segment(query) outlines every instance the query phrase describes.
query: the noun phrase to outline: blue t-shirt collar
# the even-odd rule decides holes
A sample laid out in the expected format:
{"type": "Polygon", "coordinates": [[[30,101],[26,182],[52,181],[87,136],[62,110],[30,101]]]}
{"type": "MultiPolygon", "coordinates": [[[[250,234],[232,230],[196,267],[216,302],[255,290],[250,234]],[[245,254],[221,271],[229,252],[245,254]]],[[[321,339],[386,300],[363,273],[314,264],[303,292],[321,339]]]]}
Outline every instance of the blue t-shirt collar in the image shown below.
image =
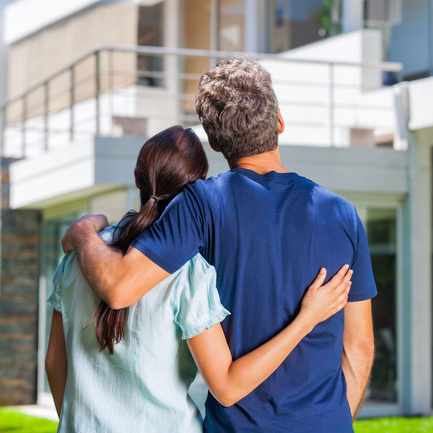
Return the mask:
{"type": "Polygon", "coordinates": [[[286,183],[289,181],[301,177],[297,173],[293,172],[283,173],[279,173],[275,171],[271,171],[264,174],[260,174],[252,170],[239,167],[237,167],[229,171],[237,173],[244,175],[257,182],[263,185],[270,183],[268,182],[286,183]]]}

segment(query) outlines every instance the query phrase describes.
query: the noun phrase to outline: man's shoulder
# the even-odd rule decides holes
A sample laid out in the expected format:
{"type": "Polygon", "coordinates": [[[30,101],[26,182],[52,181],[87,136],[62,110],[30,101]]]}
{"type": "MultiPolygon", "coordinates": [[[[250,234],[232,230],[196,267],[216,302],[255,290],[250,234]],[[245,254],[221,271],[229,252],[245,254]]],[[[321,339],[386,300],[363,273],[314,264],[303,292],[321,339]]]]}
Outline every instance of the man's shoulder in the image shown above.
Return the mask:
{"type": "Polygon", "coordinates": [[[217,175],[209,177],[204,180],[198,180],[193,183],[188,184],[183,190],[188,194],[196,195],[202,198],[206,196],[212,196],[212,193],[222,189],[231,182],[233,178],[233,173],[230,171],[228,171],[217,175]]]}
{"type": "Polygon", "coordinates": [[[209,188],[213,188],[217,186],[226,182],[229,182],[234,177],[234,173],[230,170],[216,175],[215,176],[211,176],[203,180],[198,180],[195,182],[191,184],[188,185],[191,187],[197,187],[206,189],[209,188]]]}
{"type": "Polygon", "coordinates": [[[339,194],[317,183],[310,179],[303,177],[299,177],[305,184],[309,184],[311,188],[314,192],[314,198],[318,201],[328,204],[345,208],[348,210],[354,210],[355,208],[353,204],[350,201],[339,194]]]}
{"type": "Polygon", "coordinates": [[[314,205],[309,207],[329,218],[337,218],[344,221],[346,224],[353,225],[358,220],[356,206],[347,199],[335,192],[305,177],[300,177],[299,180],[302,186],[308,190],[308,195],[314,205]]]}

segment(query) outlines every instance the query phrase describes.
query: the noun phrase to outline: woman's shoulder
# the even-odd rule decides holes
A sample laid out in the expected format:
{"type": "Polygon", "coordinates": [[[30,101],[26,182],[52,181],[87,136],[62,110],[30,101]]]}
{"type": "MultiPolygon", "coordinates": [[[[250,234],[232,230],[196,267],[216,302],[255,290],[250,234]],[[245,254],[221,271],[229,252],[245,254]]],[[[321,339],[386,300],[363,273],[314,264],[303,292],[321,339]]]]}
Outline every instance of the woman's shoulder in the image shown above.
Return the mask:
{"type": "Polygon", "coordinates": [[[209,264],[199,253],[180,269],[182,274],[176,286],[176,294],[174,298],[174,310],[175,322],[180,328],[182,332],[182,339],[189,339],[220,322],[230,313],[223,307],[220,300],[216,284],[216,273],[214,267],[209,264]]]}
{"type": "Polygon", "coordinates": [[[214,281],[216,277],[216,273],[214,267],[209,264],[199,252],[187,262],[177,271],[171,275],[171,283],[175,285],[178,290],[184,294],[189,291],[191,296],[199,287],[207,286],[210,284],[215,285],[214,281]]]}
{"type": "Polygon", "coordinates": [[[102,230],[99,234],[102,239],[105,243],[110,244],[114,241],[119,228],[121,228],[121,221],[120,221],[108,226],[102,230]]]}
{"type": "Polygon", "coordinates": [[[210,265],[202,255],[198,253],[181,267],[177,272],[185,276],[194,277],[200,278],[206,275],[214,275],[215,271],[214,267],[210,265]]]}

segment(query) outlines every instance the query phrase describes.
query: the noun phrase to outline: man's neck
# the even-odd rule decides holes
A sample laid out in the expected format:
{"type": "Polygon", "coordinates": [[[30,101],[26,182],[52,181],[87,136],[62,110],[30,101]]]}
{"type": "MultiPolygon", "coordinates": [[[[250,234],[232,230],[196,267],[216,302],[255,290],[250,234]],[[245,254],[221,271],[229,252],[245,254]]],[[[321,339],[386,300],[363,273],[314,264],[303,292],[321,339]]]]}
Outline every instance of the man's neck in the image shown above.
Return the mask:
{"type": "Polygon", "coordinates": [[[289,171],[281,164],[281,160],[278,148],[275,149],[275,150],[251,156],[241,158],[236,162],[232,168],[243,168],[251,170],[256,172],[259,174],[265,174],[269,172],[274,171],[278,173],[288,173],[289,171]]]}

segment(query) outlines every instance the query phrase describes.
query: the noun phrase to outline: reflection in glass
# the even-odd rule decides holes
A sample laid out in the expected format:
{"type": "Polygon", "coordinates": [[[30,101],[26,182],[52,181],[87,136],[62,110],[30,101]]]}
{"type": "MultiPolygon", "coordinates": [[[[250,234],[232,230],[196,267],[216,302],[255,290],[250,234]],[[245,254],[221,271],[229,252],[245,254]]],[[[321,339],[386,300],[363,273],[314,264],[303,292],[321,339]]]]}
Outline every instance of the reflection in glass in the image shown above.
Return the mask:
{"type": "MultiPolygon", "coordinates": [[[[41,298],[41,302],[45,302],[52,292],[53,288],[52,280],[54,273],[64,254],[61,247],[61,239],[69,224],[79,216],[75,214],[69,216],[53,220],[47,221],[44,226],[42,249],[42,271],[46,281],[45,292],[41,298]]],[[[46,303],[45,326],[45,354],[48,346],[48,345],[53,309],[50,303],[46,303]]],[[[40,391],[49,393],[50,391],[46,375],[44,375],[44,383],[43,390],[40,391]]],[[[45,289],[42,285],[40,289],[45,289]]]]}
{"type": "Polygon", "coordinates": [[[219,0],[218,33],[218,50],[235,51],[243,51],[245,46],[244,40],[245,28],[245,0],[219,0]]]}
{"type": "MultiPolygon", "coordinates": [[[[183,47],[187,48],[209,50],[211,49],[211,0],[183,0],[182,5],[182,27],[183,33],[182,35],[183,47]]],[[[194,96],[197,91],[199,77],[210,68],[210,63],[208,58],[196,57],[187,57],[184,61],[184,66],[187,77],[192,77],[184,79],[184,92],[186,95],[184,106],[186,113],[194,113],[194,96]]]]}
{"type": "Polygon", "coordinates": [[[270,0],[271,19],[270,20],[270,35],[269,39],[270,43],[269,51],[273,53],[283,52],[321,39],[324,37],[336,35],[341,32],[341,0],[306,0],[302,1],[290,0],[270,0]]]}
{"type": "MultiPolygon", "coordinates": [[[[163,35],[163,1],[150,6],[140,6],[139,8],[137,44],[147,46],[164,46],[163,35]]],[[[163,71],[163,60],[161,56],[137,54],[137,70],[140,74],[138,79],[138,83],[150,86],[162,86],[161,78],[157,74],[163,71]]]]}
{"type": "Polygon", "coordinates": [[[367,209],[367,217],[366,228],[374,274],[378,290],[378,296],[372,301],[376,352],[371,381],[368,393],[369,402],[397,402],[397,348],[396,325],[396,253],[397,249],[396,240],[396,209],[367,209]]]}
{"type": "MultiPolygon", "coordinates": [[[[233,51],[243,51],[245,47],[244,39],[245,29],[245,0],[221,0],[217,2],[209,0],[182,0],[182,45],[186,48],[209,50],[213,49],[233,51]]],[[[194,57],[189,57],[184,60],[184,65],[186,76],[184,82],[186,98],[184,103],[185,113],[194,113],[194,96],[197,90],[199,77],[215,64],[215,59],[194,57]]]]}

